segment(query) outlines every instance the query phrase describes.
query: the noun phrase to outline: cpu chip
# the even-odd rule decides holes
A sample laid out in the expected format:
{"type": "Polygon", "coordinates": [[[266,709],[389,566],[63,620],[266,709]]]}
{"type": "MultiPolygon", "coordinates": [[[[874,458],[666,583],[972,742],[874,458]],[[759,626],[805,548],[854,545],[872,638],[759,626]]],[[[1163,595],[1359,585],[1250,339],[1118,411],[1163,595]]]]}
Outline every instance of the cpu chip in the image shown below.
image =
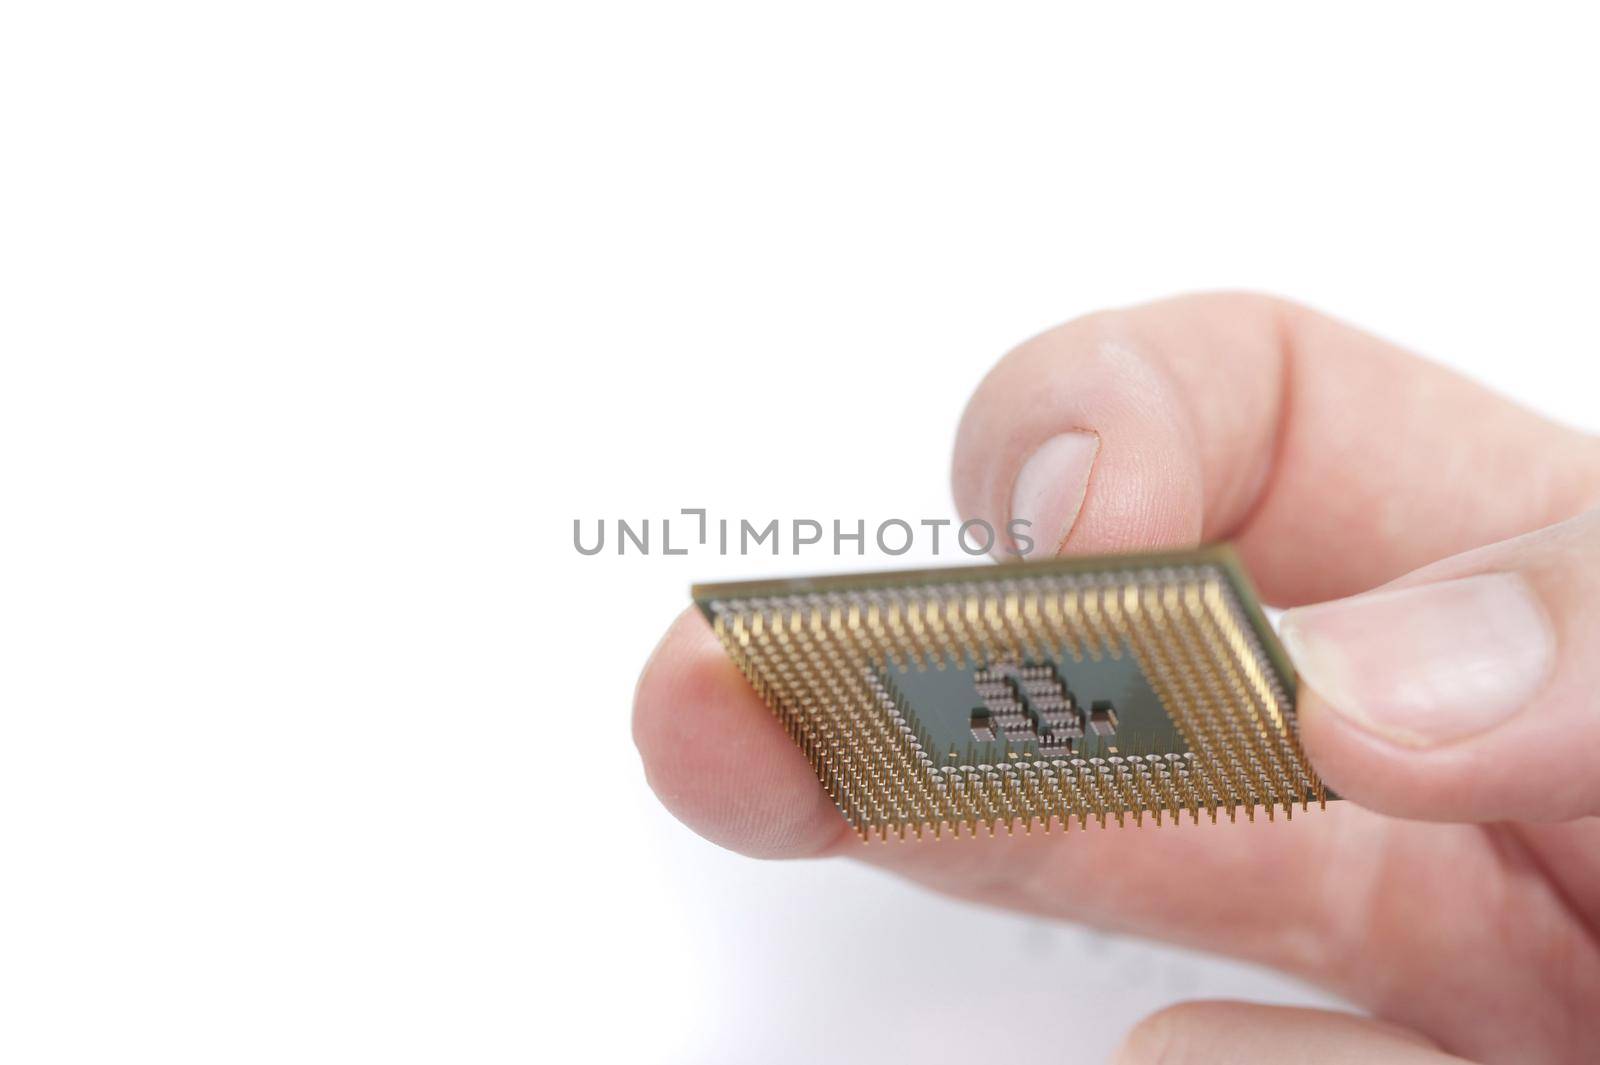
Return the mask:
{"type": "Polygon", "coordinates": [[[1285,814],[1331,798],[1303,755],[1294,714],[1295,676],[1230,549],[1215,546],[1197,551],[696,586],[693,596],[729,654],[807,757],[836,806],[863,839],[932,838],[1108,824],[1159,825],[1189,819],[1285,814]]]}

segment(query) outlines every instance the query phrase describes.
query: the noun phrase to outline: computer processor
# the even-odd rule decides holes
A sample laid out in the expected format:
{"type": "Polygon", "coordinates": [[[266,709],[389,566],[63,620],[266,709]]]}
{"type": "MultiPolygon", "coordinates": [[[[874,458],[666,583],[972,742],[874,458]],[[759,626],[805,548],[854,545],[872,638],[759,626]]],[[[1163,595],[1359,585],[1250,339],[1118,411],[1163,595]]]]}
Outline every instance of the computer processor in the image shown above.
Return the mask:
{"type": "Polygon", "coordinates": [[[922,838],[1129,824],[1140,826],[1283,813],[1331,798],[1303,755],[1295,717],[1293,671],[1231,550],[1215,547],[1191,551],[695,586],[692,595],[730,655],[806,756],[842,814],[864,840],[922,838]]]}

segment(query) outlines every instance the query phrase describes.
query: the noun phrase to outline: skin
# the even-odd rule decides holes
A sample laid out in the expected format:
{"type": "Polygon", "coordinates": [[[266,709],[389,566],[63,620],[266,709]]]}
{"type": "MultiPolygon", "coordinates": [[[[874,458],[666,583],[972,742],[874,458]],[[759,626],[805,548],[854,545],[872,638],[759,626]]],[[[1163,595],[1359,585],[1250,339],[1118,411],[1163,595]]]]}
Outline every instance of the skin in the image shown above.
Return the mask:
{"type": "Polygon", "coordinates": [[[1379,1019],[1223,1003],[1190,1004],[1153,1016],[1131,1034],[1119,1061],[1419,1061],[1572,1062],[1591,1060],[1600,1035],[1600,702],[1600,549],[1600,440],[1548,422],[1440,367],[1307,309],[1257,295],[1192,296],[1088,316],[1033,338],[1006,356],[980,385],[961,421],[952,473],[960,512],[1004,525],[1018,468],[1038,444],[1070,428],[1094,431],[1101,443],[1082,509],[1061,550],[1089,554],[1233,540],[1267,601],[1291,608],[1369,590],[1488,572],[1519,572],[1538,593],[1559,632],[1559,660],[1518,743],[1477,738],[1421,751],[1381,741],[1307,691],[1299,708],[1306,751],[1327,781],[1349,800],[1295,820],[956,840],[924,845],[861,845],[826,798],[804,759],[732,666],[697,613],[680,616],[650,660],[638,685],[633,729],[652,788],[683,822],[720,845],[761,858],[843,856],[881,866],[945,894],[1223,953],[1276,967],[1329,988],[1379,1019]]]}

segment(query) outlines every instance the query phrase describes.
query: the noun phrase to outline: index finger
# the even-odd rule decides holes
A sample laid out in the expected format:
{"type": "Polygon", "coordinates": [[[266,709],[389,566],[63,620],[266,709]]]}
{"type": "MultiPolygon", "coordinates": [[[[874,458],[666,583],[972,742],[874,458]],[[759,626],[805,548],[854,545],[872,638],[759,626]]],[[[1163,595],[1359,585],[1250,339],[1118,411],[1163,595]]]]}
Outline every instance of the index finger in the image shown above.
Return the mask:
{"type": "Polygon", "coordinates": [[[1376,586],[1438,558],[1564,520],[1593,505],[1600,478],[1600,441],[1546,420],[1460,376],[1366,333],[1296,305],[1257,295],[1209,293],[1088,316],[1039,335],[1007,355],[980,385],[963,417],[954,457],[953,484],[959,510],[1002,529],[1014,518],[1030,519],[1037,552],[1116,552],[1232,538],[1267,599],[1285,606],[1338,597],[1376,586]]]}

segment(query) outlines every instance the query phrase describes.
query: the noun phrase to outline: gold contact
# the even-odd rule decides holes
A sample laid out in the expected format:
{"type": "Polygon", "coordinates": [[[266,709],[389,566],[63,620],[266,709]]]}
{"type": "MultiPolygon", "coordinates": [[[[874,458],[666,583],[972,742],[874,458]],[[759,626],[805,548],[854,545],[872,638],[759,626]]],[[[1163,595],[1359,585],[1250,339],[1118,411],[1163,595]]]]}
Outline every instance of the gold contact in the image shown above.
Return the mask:
{"type": "Polygon", "coordinates": [[[1136,556],[695,588],[696,598],[731,657],[811,762],[827,792],[863,840],[1062,829],[1072,826],[1179,823],[1186,811],[1191,821],[1292,812],[1329,798],[1300,747],[1294,712],[1292,672],[1230,551],[1215,548],[1178,555],[1136,556]],[[976,664],[1057,657],[1070,663],[1131,656],[1157,696],[1180,752],[1134,737],[1085,757],[1021,749],[976,765],[961,744],[928,750],[928,733],[882,680],[886,668],[949,672],[976,664]]]}

